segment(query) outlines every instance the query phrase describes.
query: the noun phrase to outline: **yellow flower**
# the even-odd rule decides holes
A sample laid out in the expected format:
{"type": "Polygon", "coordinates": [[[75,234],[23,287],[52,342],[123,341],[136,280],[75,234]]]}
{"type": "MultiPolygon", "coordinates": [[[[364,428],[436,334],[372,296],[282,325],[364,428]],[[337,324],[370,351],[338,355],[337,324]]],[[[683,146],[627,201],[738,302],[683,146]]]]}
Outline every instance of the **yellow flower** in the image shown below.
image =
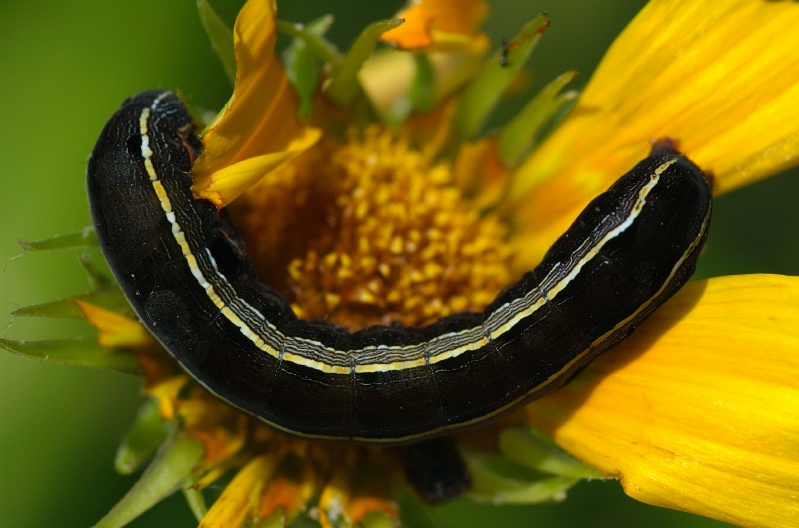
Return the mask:
{"type": "MultiPolygon", "coordinates": [[[[325,20],[303,27],[277,23],[272,1],[249,0],[239,13],[233,33],[237,71],[233,96],[202,134],[204,151],[193,167],[194,193],[230,211],[265,282],[279,290],[303,319],[324,318],[353,330],[376,324],[424,325],[455,312],[483,310],[514,278],[533,267],[584,206],[647,153],[651,140],[668,137],[711,176],[716,195],[798,165],[799,127],[792,118],[799,106],[798,4],[786,1],[744,0],[711,3],[653,0],[618,38],[566,118],[533,150],[543,131],[575,94],[561,91],[574,73],[559,76],[499,133],[484,134],[484,122],[549,23],[542,16],[532,22],[512,41],[488,55],[488,39],[478,30],[487,8],[480,1],[421,0],[397,15],[406,22],[384,21],[370,26],[344,56],[325,44],[325,20]],[[296,38],[286,66],[273,54],[278,28],[296,38]],[[319,81],[304,66],[311,57],[324,65],[319,81]],[[378,38],[402,50],[379,51],[367,61],[378,38]]],[[[603,475],[619,479],[627,494],[639,500],[748,526],[790,526],[799,515],[799,278],[755,275],[693,281],[662,307],[627,340],[592,363],[565,387],[486,427],[455,437],[473,475],[472,498],[502,502],[552,499],[582,477],[603,475]],[[505,487],[489,453],[499,450],[504,462],[542,469],[525,461],[538,440],[525,424],[532,424],[598,473],[552,454],[546,464],[560,464],[553,478],[523,488],[505,487]]],[[[131,370],[117,347],[129,348],[146,377],[147,391],[158,404],[140,418],[120,452],[118,466],[130,472],[164,442],[139,484],[99,525],[119,526],[170,492],[182,487],[203,526],[284,525],[305,514],[325,526],[397,525],[405,448],[371,448],[324,444],[284,437],[217,401],[180,371],[131,316],[93,297],[75,300],[83,316],[98,328],[101,351],[85,362],[131,370]],[[200,491],[230,471],[234,475],[209,510],[200,491]]]]}
{"type": "MultiPolygon", "coordinates": [[[[799,516],[795,492],[799,479],[799,421],[795,413],[799,397],[794,382],[799,372],[798,280],[792,277],[740,276],[693,282],[618,350],[601,358],[565,389],[529,406],[527,416],[569,451],[607,475],[619,477],[627,493],[646,502],[681,509],[740,524],[786,525],[799,516]],[[759,350],[768,350],[766,366],[759,350]]],[[[714,191],[718,194],[794,166],[799,152],[799,130],[787,116],[799,108],[796,47],[783,39],[778,47],[768,44],[773,35],[788,35],[799,20],[799,7],[788,2],[739,1],[712,6],[697,2],[652,1],[616,41],[567,118],[544,143],[516,167],[501,164],[494,178],[508,182],[500,209],[514,228],[508,239],[514,261],[511,274],[530,269],[588,201],[647,153],[650,139],[669,136],[678,139],[682,150],[713,175],[714,191]]],[[[500,274],[504,283],[509,271],[495,264],[471,270],[473,282],[458,277],[466,292],[414,292],[407,277],[394,279],[390,270],[382,274],[397,290],[371,284],[389,258],[392,240],[414,239],[400,227],[397,238],[375,234],[378,225],[402,226],[400,218],[381,215],[381,207],[404,200],[358,182],[345,185],[343,196],[375,201],[374,210],[366,203],[341,205],[364,209],[345,220],[346,242],[309,250],[306,260],[289,265],[297,311],[309,317],[324,317],[356,327],[375,322],[426,323],[451,311],[482,308],[497,290],[485,277],[500,274]],[[451,308],[435,310],[439,299],[451,308]]],[[[352,172],[372,182],[381,170],[400,180],[404,170],[390,161],[408,150],[403,134],[394,142],[369,127],[358,145],[355,140],[325,160],[345,156],[342,165],[357,163],[352,172]],[[368,154],[390,167],[370,168],[368,154]],[[366,160],[352,150],[367,150],[366,160]]],[[[490,141],[460,142],[444,179],[461,185],[461,197],[478,187],[478,202],[490,192],[491,179],[475,182],[497,158],[497,145],[490,141]]],[[[413,262],[411,273],[442,275],[441,266],[458,259],[446,253],[432,253],[421,262],[413,262]]],[[[494,261],[477,242],[472,254],[461,232],[456,237],[471,262],[501,262],[508,257],[504,248],[494,261]]],[[[483,216],[481,229],[493,240],[503,233],[494,215],[483,216]]],[[[414,39],[401,40],[402,26],[387,33],[385,39],[412,48],[414,39]]],[[[418,177],[427,172],[435,182],[436,167],[416,166],[407,170],[418,177]]],[[[436,200],[446,215],[459,207],[451,199],[436,200]]],[[[277,176],[267,176],[265,185],[274,187],[277,176]]],[[[430,154],[429,144],[418,155],[430,154]]]]}

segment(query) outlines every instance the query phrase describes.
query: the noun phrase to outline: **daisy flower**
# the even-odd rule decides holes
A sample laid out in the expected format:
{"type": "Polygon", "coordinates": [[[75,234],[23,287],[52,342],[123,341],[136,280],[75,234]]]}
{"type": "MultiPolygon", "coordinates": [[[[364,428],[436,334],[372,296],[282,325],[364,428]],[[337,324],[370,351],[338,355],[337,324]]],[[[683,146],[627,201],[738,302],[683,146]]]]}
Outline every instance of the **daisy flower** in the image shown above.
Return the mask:
{"type": "MultiPolygon", "coordinates": [[[[682,0],[652,0],[618,37],[581,94],[566,89],[575,72],[555,77],[510,120],[493,129],[487,125],[500,100],[519,83],[526,61],[550,24],[545,14],[528,21],[514,38],[497,46],[479,29],[489,7],[481,1],[421,0],[409,4],[396,18],[372,23],[344,53],[324,38],[332,19],[324,17],[304,25],[279,22],[273,1],[248,0],[230,30],[205,1],[197,1],[204,25],[235,87],[229,102],[201,131],[203,152],[192,167],[194,194],[228,210],[264,282],[281,292],[301,319],[326,319],[353,331],[374,324],[426,325],[452,313],[483,310],[503,289],[536,264],[587,203],[648,154],[652,140],[668,137],[712,177],[714,194],[722,194],[799,165],[799,127],[791,117],[799,111],[799,36],[799,4],[786,1],[744,0],[711,3],[682,0]],[[280,58],[274,51],[278,32],[292,39],[280,58]]],[[[324,526],[392,526],[408,520],[414,503],[408,482],[429,501],[461,492],[474,500],[501,504],[558,500],[578,480],[617,478],[628,495],[640,501],[747,526],[790,526],[799,513],[799,278],[752,274],[691,281],[619,346],[599,357],[563,388],[483,427],[453,436],[465,473],[446,494],[426,488],[412,461],[427,455],[413,447],[377,448],[315,442],[284,436],[218,401],[182,372],[136,319],[116,284],[102,270],[86,263],[95,290],[67,300],[16,310],[16,316],[83,317],[98,330],[97,338],[46,342],[0,341],[0,346],[20,354],[144,374],[149,399],[118,453],[117,468],[127,474],[147,464],[139,482],[97,526],[122,526],[170,493],[182,489],[201,526],[280,526],[312,520],[324,526]],[[222,489],[210,505],[207,488],[222,489]]],[[[98,246],[91,230],[32,244],[39,249],[98,246]]]]}

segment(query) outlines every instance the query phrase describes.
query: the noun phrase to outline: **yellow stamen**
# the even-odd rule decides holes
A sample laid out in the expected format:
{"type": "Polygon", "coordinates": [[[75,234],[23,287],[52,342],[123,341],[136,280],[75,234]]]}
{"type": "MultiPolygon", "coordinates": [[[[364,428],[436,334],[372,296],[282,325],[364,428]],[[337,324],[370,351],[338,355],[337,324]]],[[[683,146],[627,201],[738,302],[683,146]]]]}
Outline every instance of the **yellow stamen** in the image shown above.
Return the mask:
{"type": "Polygon", "coordinates": [[[453,184],[449,164],[432,162],[409,145],[407,141],[377,127],[367,129],[360,139],[353,137],[344,145],[325,146],[291,163],[251,192],[245,205],[242,229],[268,283],[279,285],[284,276],[275,262],[285,265],[287,255],[292,255],[284,293],[290,293],[296,313],[305,318],[324,318],[353,329],[370,325],[397,322],[408,325],[424,325],[458,311],[483,309],[510,280],[504,226],[493,216],[482,217],[453,184]],[[274,257],[271,262],[262,262],[261,257],[274,257]]]}

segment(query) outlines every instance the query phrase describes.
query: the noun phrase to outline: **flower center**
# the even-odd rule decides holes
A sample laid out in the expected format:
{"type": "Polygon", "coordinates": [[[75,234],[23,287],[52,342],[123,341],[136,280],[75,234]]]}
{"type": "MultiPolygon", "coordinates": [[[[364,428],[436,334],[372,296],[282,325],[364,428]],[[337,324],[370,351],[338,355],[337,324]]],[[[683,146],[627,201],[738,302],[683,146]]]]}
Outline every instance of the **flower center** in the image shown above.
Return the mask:
{"type": "Polygon", "coordinates": [[[450,164],[431,162],[401,138],[377,127],[369,127],[360,138],[351,137],[345,145],[326,142],[265,178],[234,207],[234,217],[264,280],[289,298],[298,316],[309,319],[325,319],[353,330],[371,325],[396,323],[421,326],[458,311],[483,309],[511,280],[505,227],[496,217],[480,214],[452,183],[450,164]]]}

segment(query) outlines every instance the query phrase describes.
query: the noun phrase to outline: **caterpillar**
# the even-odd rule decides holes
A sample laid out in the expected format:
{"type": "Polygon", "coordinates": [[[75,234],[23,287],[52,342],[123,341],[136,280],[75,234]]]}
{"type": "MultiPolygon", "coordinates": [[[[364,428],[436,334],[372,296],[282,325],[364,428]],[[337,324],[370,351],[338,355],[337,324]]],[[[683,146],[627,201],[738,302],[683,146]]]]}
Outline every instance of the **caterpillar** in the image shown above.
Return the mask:
{"type": "Polygon", "coordinates": [[[457,313],[424,327],[373,326],[352,333],[327,322],[298,320],[284,298],[260,281],[243,242],[224,211],[191,194],[191,168],[202,147],[185,107],[171,91],[146,91],[126,100],[105,126],[89,159],[86,184],[94,226],[106,260],[139,319],[192,378],[221,400],[276,429],[305,438],[367,444],[397,444],[414,442],[473,426],[557,389],[592,359],[622,340],[643,320],[685,284],[692,274],[709,229],[712,199],[709,183],[702,171],[666,141],[656,142],[651,154],[591,202],[534,269],[504,291],[484,311],[457,313]]]}

